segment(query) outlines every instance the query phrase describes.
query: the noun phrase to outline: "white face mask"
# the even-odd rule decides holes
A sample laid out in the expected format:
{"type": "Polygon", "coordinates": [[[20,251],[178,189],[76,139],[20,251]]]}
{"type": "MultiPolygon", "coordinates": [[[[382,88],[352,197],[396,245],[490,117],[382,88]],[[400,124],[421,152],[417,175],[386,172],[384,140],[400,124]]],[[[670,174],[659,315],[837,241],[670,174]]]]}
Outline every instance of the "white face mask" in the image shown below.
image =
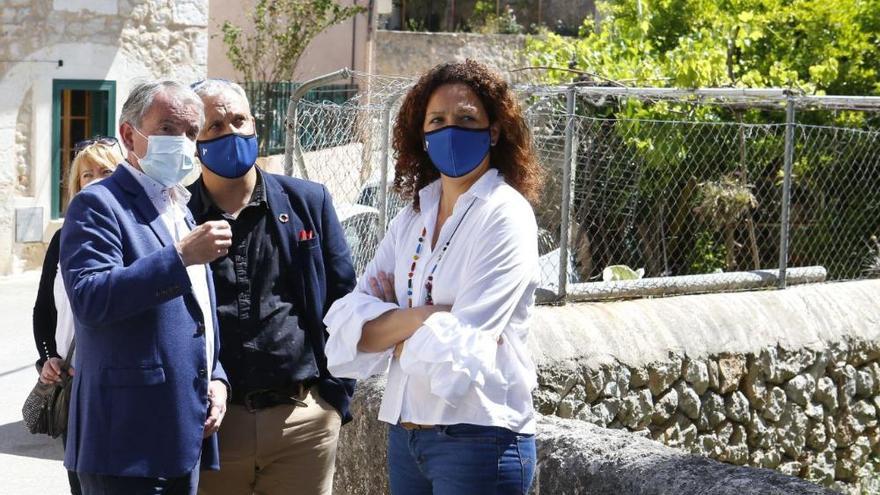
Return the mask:
{"type": "Polygon", "coordinates": [[[143,158],[135,155],[141,168],[145,174],[166,187],[171,187],[177,184],[194,169],[196,143],[185,136],[173,136],[155,135],[145,136],[138,128],[132,128],[147,140],[147,152],[143,158]]]}

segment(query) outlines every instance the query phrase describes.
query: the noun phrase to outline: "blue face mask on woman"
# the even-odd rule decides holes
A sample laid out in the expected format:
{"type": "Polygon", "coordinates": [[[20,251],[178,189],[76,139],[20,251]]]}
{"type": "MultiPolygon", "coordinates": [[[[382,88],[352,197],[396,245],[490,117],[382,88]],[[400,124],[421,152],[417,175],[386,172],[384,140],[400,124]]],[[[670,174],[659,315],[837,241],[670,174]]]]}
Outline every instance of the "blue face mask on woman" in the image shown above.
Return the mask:
{"type": "Polygon", "coordinates": [[[475,170],[489,153],[491,144],[491,134],[489,128],[479,129],[473,129],[456,126],[448,126],[425,133],[425,148],[431,160],[437,169],[444,175],[454,178],[461,177],[475,170]]]}
{"type": "Polygon", "coordinates": [[[256,135],[243,136],[233,133],[209,140],[197,141],[198,156],[203,164],[214,173],[220,176],[231,179],[242,177],[254,166],[257,158],[258,151],[256,135]]]}

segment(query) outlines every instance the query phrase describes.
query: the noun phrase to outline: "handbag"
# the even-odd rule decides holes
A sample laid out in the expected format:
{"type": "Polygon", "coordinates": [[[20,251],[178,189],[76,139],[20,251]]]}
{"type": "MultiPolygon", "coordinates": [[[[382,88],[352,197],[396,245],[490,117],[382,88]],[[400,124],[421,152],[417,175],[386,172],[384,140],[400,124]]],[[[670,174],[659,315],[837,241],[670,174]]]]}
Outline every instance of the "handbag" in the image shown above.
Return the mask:
{"type": "Polygon", "coordinates": [[[23,423],[31,434],[47,434],[54,439],[66,432],[72,384],[72,377],[67,373],[74,350],[75,342],[72,343],[62,366],[61,381],[47,384],[38,381],[26,399],[22,408],[23,423]]]}

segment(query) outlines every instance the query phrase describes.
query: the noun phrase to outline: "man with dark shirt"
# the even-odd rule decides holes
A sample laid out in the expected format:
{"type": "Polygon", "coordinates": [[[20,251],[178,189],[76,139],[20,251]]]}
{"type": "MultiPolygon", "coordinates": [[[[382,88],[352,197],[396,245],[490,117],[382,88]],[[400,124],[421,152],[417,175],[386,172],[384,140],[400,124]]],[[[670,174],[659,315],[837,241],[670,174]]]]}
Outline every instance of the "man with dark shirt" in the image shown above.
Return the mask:
{"type": "Polygon", "coordinates": [[[351,418],[347,408],[355,383],[333,377],[327,372],[324,348],[326,333],[321,319],[331,304],[354,288],[355,277],[344,235],[326,189],[320,184],[263,172],[254,166],[258,154],[254,121],[244,90],[233,82],[209,79],[192,86],[205,105],[206,122],[197,142],[197,151],[203,166],[201,178],[189,187],[193,195],[189,205],[197,222],[224,220],[230,224],[233,238],[229,252],[211,263],[216,287],[221,346],[220,360],[226,369],[232,389],[228,411],[220,431],[221,471],[202,476],[199,492],[203,494],[331,494],[338,428],[351,418]]]}

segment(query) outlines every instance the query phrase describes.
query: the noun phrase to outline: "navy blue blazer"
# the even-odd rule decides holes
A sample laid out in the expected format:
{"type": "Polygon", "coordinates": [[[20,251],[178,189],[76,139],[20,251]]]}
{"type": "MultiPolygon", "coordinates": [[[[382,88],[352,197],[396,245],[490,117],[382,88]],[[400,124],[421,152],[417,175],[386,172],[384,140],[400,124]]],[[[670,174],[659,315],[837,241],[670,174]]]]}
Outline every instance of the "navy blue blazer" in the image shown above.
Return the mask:
{"type": "MultiPolygon", "coordinates": [[[[333,302],[352,291],[357,283],[348,245],[327,189],[319,183],[264,172],[258,169],[257,173],[261,173],[266,191],[269,209],[283,263],[281,273],[287,274],[292,280],[294,304],[300,324],[310,342],[320,374],[317,385],[320,396],[340,412],[344,424],[352,419],[349,409],[349,403],[354,392],[355,380],[333,377],[327,369],[327,360],[324,351],[328,335],[322,319],[333,302]],[[299,241],[299,233],[304,230],[314,232],[314,239],[299,241]]],[[[189,205],[192,212],[204,212],[201,195],[193,193],[189,205]]],[[[203,181],[200,177],[190,188],[191,192],[197,191],[203,181]]],[[[200,224],[204,218],[195,218],[200,224]]]]}
{"type": "MultiPolygon", "coordinates": [[[[220,342],[216,323],[209,331],[214,332],[215,351],[213,367],[207,366],[205,324],[188,275],[170,235],[147,194],[129,171],[121,165],[112,176],[83,190],[74,197],[66,214],[61,237],[61,272],[75,318],[75,368],[64,466],[77,472],[136,477],[180,477],[193,469],[201,459],[201,469],[219,469],[219,459],[216,434],[203,441],[203,429],[208,410],[208,378],[229,383],[217,358],[220,342]]],[[[212,309],[216,307],[212,276],[207,274],[212,309]]]]}

